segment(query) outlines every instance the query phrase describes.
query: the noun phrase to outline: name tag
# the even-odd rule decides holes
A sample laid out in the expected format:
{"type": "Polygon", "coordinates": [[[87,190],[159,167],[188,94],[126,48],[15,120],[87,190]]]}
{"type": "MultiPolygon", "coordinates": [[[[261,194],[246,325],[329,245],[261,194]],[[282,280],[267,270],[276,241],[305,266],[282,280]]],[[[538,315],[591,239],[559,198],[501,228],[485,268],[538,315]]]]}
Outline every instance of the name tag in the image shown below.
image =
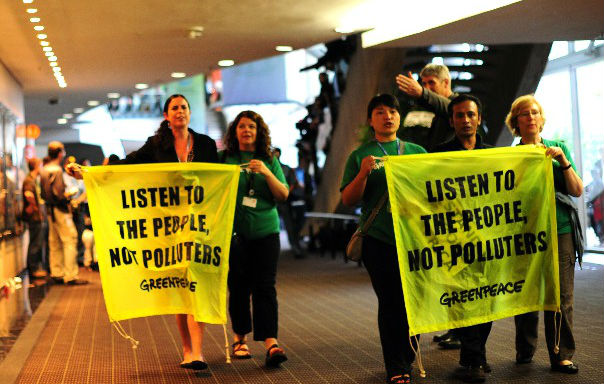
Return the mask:
{"type": "Polygon", "coordinates": [[[257,199],[252,197],[244,196],[242,202],[243,206],[249,207],[252,208],[256,208],[257,203],[257,199]]]}

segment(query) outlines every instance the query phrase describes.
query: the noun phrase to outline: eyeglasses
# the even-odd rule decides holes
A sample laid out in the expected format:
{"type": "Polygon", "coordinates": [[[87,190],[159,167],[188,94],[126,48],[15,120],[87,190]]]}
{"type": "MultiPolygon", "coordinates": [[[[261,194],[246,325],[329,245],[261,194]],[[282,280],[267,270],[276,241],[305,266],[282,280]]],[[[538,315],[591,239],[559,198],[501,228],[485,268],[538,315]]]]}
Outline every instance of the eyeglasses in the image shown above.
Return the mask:
{"type": "Polygon", "coordinates": [[[524,112],[518,114],[519,117],[527,118],[531,116],[532,116],[536,117],[540,115],[540,111],[536,110],[533,110],[524,112]]]}

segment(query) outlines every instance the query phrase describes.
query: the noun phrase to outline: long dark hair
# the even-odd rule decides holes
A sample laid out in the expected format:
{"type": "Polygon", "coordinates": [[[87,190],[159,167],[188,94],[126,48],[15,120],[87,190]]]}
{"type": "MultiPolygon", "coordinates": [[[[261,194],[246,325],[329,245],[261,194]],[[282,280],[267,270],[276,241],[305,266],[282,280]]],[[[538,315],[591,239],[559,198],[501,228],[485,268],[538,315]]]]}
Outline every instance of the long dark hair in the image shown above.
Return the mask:
{"type": "Polygon", "coordinates": [[[255,122],[257,128],[255,156],[268,160],[272,160],[271,141],[269,128],[263,119],[261,115],[253,111],[248,110],[239,113],[231,124],[229,126],[224,141],[226,145],[226,153],[232,155],[240,152],[236,131],[237,126],[242,118],[247,118],[255,122]]]}
{"type": "MultiPolygon", "coordinates": [[[[156,143],[163,149],[168,149],[172,145],[174,141],[174,137],[168,121],[169,120],[164,119],[161,123],[158,129],[155,133],[154,139],[156,143]]],[[[165,102],[163,108],[163,112],[167,114],[171,101],[176,98],[183,98],[186,102],[190,111],[190,105],[187,99],[184,95],[180,94],[174,94],[169,96],[165,102]]]]}

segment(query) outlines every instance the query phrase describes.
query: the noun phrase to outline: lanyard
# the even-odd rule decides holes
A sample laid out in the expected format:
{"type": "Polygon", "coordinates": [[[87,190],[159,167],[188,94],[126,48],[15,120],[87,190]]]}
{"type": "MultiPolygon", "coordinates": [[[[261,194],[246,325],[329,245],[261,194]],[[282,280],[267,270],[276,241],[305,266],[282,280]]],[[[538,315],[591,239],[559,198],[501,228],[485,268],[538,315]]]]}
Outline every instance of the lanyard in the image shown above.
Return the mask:
{"type": "MultiPolygon", "coordinates": [[[[248,196],[254,196],[255,192],[253,188],[253,184],[255,176],[254,172],[250,172],[247,168],[244,168],[247,182],[247,186],[248,196]]],[[[239,152],[238,155],[240,165],[243,164],[242,155],[241,157],[241,152],[239,152]]]]}
{"type": "MultiPolygon", "coordinates": [[[[388,156],[389,155],[385,149],[380,142],[376,140],[376,142],[377,144],[384,154],[384,155],[388,156]]],[[[397,143],[397,155],[399,155],[401,154],[401,150],[400,141],[397,137],[396,141],[397,143]]]]}

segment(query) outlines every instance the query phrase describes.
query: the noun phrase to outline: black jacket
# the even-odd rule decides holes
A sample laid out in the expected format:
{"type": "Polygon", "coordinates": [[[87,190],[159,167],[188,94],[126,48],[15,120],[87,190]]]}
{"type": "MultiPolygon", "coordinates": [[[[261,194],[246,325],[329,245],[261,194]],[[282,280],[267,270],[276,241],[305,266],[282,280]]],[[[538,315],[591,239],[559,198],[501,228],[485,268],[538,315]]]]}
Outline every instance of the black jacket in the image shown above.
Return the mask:
{"type": "MultiPolygon", "coordinates": [[[[157,136],[151,136],[141,148],[127,155],[125,159],[121,160],[114,164],[131,164],[156,163],[179,162],[173,142],[166,148],[161,148],[157,136]]],[[[215,141],[206,135],[199,134],[189,129],[189,133],[193,135],[193,151],[194,153],[193,162],[203,162],[218,163],[217,149],[215,141]]]]}

